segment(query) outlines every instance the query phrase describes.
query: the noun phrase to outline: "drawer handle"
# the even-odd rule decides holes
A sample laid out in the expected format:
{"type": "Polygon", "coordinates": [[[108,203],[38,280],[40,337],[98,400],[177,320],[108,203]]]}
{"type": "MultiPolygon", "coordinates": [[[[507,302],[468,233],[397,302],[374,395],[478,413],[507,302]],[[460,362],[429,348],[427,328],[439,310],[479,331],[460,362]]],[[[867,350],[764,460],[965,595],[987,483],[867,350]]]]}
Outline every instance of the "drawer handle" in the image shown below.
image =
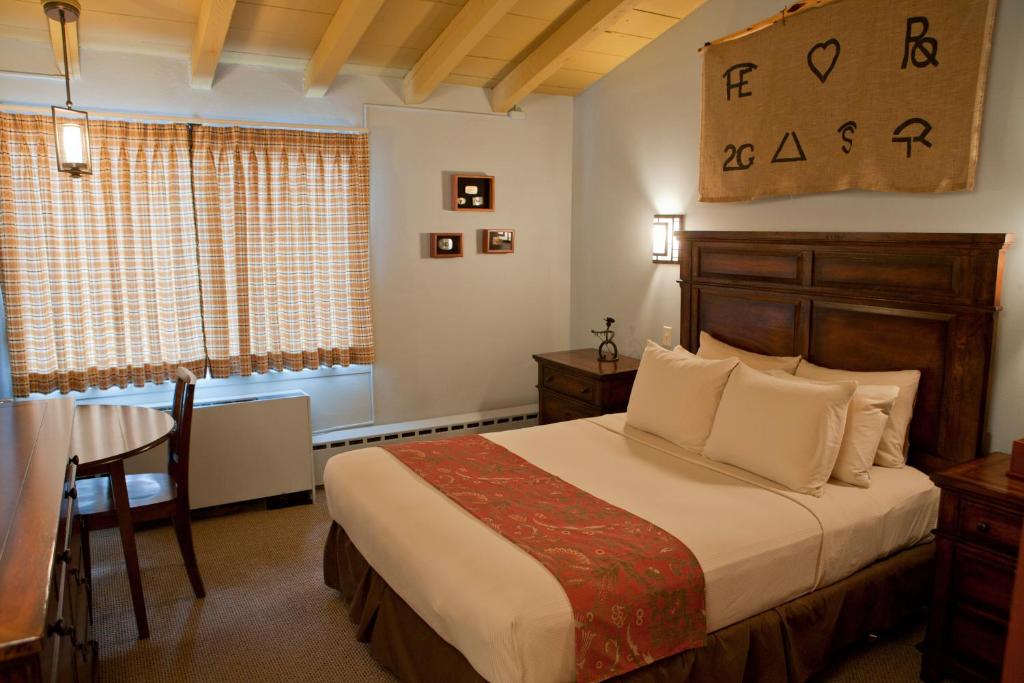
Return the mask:
{"type": "Polygon", "coordinates": [[[555,377],[554,375],[547,375],[545,379],[545,383],[550,383],[554,381],[555,377]]]}
{"type": "Polygon", "coordinates": [[[981,521],[976,526],[976,530],[980,533],[988,533],[990,530],[990,526],[987,522],[981,521]]]}
{"type": "Polygon", "coordinates": [[[580,394],[586,394],[590,393],[591,389],[589,387],[585,387],[580,389],[580,394]]]}
{"type": "Polygon", "coordinates": [[[62,618],[57,618],[53,624],[48,629],[50,633],[59,636],[71,635],[74,638],[74,626],[70,627],[66,626],[62,618]]]}

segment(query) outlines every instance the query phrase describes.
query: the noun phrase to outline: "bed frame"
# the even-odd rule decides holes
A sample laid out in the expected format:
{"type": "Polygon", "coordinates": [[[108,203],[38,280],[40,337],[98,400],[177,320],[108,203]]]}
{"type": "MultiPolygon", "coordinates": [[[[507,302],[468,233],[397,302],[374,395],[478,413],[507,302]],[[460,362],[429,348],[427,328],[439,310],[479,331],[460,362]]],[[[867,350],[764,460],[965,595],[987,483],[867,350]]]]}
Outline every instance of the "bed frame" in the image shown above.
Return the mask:
{"type": "Polygon", "coordinates": [[[681,338],[684,346],[696,352],[701,329],[734,346],[771,355],[801,355],[817,365],[860,371],[919,369],[922,374],[910,430],[909,464],[929,473],[987,453],[986,412],[996,316],[998,311],[1004,252],[1011,240],[1005,234],[948,234],[680,231],[681,338]]]}
{"type": "MultiPolygon", "coordinates": [[[[856,370],[920,369],[922,374],[911,432],[910,464],[928,472],[972,459],[984,452],[986,406],[1004,251],[1010,240],[1003,234],[805,233],[774,232],[682,232],[681,237],[682,343],[695,351],[701,329],[739,348],[775,355],[800,355],[823,366],[856,370]]],[[[697,683],[763,680],[801,682],[823,670],[834,653],[875,633],[898,625],[920,610],[930,594],[933,545],[930,541],[881,560],[847,578],[708,635],[707,646],[665,658],[615,680],[630,683],[676,682],[697,683]]],[[[324,557],[324,581],[345,596],[360,640],[368,643],[374,658],[406,682],[442,680],[458,683],[479,683],[483,680],[462,655],[428,626],[368,564],[336,522],[329,531],[324,557]]]]}

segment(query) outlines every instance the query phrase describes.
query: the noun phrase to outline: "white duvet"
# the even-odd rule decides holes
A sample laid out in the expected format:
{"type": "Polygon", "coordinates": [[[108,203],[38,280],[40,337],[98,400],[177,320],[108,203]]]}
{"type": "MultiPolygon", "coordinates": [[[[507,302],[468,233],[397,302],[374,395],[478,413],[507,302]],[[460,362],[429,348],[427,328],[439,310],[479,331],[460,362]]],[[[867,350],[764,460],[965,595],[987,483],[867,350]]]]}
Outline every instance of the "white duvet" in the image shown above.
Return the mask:
{"type": "MultiPolygon", "coordinates": [[[[654,523],[683,541],[694,553],[705,573],[708,629],[714,631],[843,578],[874,561],[927,538],[936,523],[939,494],[926,475],[912,468],[872,468],[868,490],[830,482],[821,498],[795,493],[738,468],[713,462],[652,435],[626,426],[624,413],[485,435],[541,468],[598,497],[654,523]]],[[[457,648],[483,677],[492,682],[557,682],[574,680],[574,637],[570,604],[559,583],[540,563],[447,498],[381,448],[370,448],[337,455],[327,463],[324,477],[329,511],[374,569],[440,636],[457,648]]]]}

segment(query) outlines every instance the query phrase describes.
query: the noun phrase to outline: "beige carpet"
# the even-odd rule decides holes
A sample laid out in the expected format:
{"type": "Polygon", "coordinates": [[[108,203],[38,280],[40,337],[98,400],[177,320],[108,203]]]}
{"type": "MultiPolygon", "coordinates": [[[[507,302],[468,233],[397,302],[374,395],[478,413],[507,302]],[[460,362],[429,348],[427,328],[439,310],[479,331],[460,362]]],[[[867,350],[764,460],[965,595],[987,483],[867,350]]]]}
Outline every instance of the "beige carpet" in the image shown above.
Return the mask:
{"type": "MultiPolygon", "coordinates": [[[[272,511],[252,510],[194,522],[193,532],[207,593],[205,600],[194,600],[170,527],[140,531],[138,541],[151,634],[147,641],[138,641],[117,531],[107,531],[93,535],[96,636],[101,646],[100,683],[127,681],[186,681],[190,683],[222,683],[234,681],[299,681],[390,682],[395,680],[375,663],[362,644],[357,643],[342,600],[321,582],[322,548],[329,523],[320,491],[317,504],[272,511]]],[[[842,683],[891,683],[916,681],[920,658],[913,645],[921,639],[920,628],[913,628],[843,657],[821,680],[842,683]]]]}

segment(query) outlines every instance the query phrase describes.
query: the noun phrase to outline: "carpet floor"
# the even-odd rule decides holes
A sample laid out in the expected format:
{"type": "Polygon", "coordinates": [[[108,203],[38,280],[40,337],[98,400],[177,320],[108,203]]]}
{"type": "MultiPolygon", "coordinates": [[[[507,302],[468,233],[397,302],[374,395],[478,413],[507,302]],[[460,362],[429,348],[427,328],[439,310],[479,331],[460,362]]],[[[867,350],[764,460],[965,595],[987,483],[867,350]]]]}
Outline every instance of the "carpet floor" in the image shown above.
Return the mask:
{"type": "MultiPolygon", "coordinates": [[[[137,639],[119,537],[114,529],[92,535],[96,637],[100,644],[99,683],[177,681],[192,683],[223,683],[235,681],[392,683],[395,679],[371,658],[365,646],[357,642],[343,600],[322,582],[322,550],[329,523],[321,490],[315,504],[270,511],[254,509],[193,522],[193,534],[207,594],[204,600],[195,600],[170,526],[140,532],[137,537],[151,637],[143,642],[137,639]]],[[[917,681],[920,657],[914,646],[921,638],[921,627],[917,625],[842,656],[819,680],[840,683],[893,683],[917,681]]]]}

